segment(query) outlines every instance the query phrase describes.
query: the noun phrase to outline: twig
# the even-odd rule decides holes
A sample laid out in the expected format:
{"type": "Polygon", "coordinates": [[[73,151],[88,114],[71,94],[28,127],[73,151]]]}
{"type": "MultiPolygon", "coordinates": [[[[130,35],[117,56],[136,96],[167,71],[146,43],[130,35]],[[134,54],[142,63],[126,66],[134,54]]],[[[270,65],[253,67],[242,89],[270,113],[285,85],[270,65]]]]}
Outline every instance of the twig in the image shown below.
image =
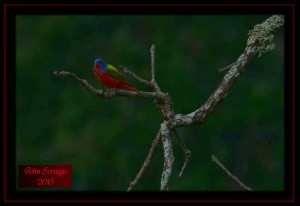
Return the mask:
{"type": "Polygon", "coordinates": [[[160,190],[163,191],[167,191],[169,190],[169,186],[170,177],[172,173],[172,169],[174,161],[174,158],[172,146],[172,142],[170,136],[170,132],[166,121],[164,121],[161,125],[161,130],[160,128],[161,134],[161,139],[163,144],[164,154],[164,164],[163,171],[161,179],[161,186],[160,190]]]}
{"type": "Polygon", "coordinates": [[[160,142],[160,137],[161,137],[160,133],[160,129],[152,143],[152,145],[147,157],[144,162],[143,165],[140,170],[136,177],[130,184],[129,189],[128,187],[127,191],[132,191],[136,185],[140,180],[143,175],[149,166],[152,161],[154,155],[157,149],[160,142]]]}
{"type": "Polygon", "coordinates": [[[156,82],[155,77],[155,44],[152,44],[151,49],[150,47],[151,59],[151,82],[154,82],[152,83],[156,82]]]}
{"type": "Polygon", "coordinates": [[[215,162],[223,171],[227,173],[227,175],[240,185],[240,186],[246,190],[251,191],[253,191],[252,188],[251,188],[247,186],[242,182],[227,169],[213,154],[211,157],[213,162],[215,162]]]}
{"type": "Polygon", "coordinates": [[[174,129],[172,129],[172,130],[176,137],[185,155],[185,161],[181,170],[180,171],[179,176],[178,174],[178,178],[181,177],[188,162],[189,162],[191,155],[191,151],[188,149],[187,148],[181,137],[179,136],[178,132],[174,129]]]}
{"type": "Polygon", "coordinates": [[[150,47],[151,61],[151,83],[152,83],[154,88],[156,92],[160,92],[161,91],[160,88],[155,79],[155,44],[152,44],[151,49],[150,47]]]}
{"type": "Polygon", "coordinates": [[[139,82],[151,87],[154,87],[152,83],[139,77],[139,76],[129,70],[125,67],[123,66],[119,66],[120,70],[129,76],[130,76],[139,82]]]}
{"type": "Polygon", "coordinates": [[[234,62],[229,65],[221,69],[219,69],[219,71],[220,73],[227,70],[235,64],[237,62],[234,62]]]}

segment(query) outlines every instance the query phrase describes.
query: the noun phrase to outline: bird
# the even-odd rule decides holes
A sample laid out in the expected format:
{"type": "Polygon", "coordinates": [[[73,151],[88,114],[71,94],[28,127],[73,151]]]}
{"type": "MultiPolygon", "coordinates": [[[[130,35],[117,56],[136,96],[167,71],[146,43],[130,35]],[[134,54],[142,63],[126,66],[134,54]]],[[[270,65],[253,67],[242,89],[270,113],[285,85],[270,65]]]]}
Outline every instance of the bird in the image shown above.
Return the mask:
{"type": "Polygon", "coordinates": [[[134,87],[126,82],[124,75],[117,69],[113,66],[109,64],[99,58],[94,61],[94,67],[93,69],[94,73],[93,73],[95,78],[102,84],[100,85],[105,85],[106,87],[118,89],[131,91],[138,92],[138,90],[134,87]]]}

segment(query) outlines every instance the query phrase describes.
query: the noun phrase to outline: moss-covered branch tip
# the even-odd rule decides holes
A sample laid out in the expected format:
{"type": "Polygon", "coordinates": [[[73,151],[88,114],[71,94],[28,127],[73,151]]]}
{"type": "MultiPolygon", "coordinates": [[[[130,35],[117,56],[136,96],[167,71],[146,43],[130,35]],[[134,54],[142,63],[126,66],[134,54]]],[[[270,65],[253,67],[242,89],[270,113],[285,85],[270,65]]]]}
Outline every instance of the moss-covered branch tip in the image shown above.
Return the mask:
{"type": "Polygon", "coordinates": [[[251,45],[256,44],[259,46],[258,54],[258,58],[259,57],[264,53],[268,52],[274,49],[275,48],[274,37],[274,36],[284,24],[284,16],[282,15],[274,15],[272,16],[262,23],[255,26],[254,25],[254,29],[249,31],[249,37],[247,41],[247,45],[251,45]]]}

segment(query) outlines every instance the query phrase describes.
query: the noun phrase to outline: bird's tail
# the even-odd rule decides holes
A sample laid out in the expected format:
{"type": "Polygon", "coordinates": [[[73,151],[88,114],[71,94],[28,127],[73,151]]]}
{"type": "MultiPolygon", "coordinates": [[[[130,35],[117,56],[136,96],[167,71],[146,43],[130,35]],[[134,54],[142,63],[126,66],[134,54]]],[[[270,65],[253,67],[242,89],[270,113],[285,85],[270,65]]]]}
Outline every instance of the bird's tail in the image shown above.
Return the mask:
{"type": "Polygon", "coordinates": [[[124,87],[126,90],[138,92],[140,91],[138,90],[134,87],[128,84],[124,84],[124,87]]]}

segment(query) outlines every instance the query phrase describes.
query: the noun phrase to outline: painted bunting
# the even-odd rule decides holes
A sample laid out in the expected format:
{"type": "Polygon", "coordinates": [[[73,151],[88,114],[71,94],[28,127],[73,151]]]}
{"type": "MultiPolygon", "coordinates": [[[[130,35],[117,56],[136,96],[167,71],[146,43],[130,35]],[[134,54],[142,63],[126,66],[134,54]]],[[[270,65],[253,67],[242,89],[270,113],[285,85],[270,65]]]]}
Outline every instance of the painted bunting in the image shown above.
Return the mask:
{"type": "Polygon", "coordinates": [[[101,59],[96,59],[94,63],[94,77],[102,84],[110,88],[122,89],[125,90],[138,92],[138,90],[134,87],[127,83],[123,74],[117,69],[113,66],[109,64],[108,64],[101,59]]]}

